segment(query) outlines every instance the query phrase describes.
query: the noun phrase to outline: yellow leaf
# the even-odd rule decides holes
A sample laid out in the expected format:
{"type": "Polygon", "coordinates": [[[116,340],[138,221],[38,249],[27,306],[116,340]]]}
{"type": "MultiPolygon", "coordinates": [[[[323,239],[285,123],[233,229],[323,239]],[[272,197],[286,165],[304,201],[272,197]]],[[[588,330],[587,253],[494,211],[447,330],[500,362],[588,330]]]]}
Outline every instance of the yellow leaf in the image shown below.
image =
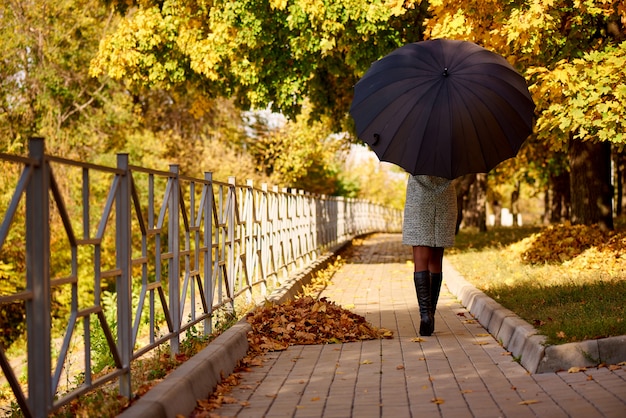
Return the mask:
{"type": "Polygon", "coordinates": [[[529,405],[539,403],[539,401],[537,400],[527,400],[520,402],[517,404],[522,405],[529,405]]]}
{"type": "Polygon", "coordinates": [[[435,398],[431,399],[431,402],[437,404],[443,404],[444,402],[445,401],[441,398],[435,398]]]}
{"type": "Polygon", "coordinates": [[[363,364],[363,365],[367,364],[371,364],[374,363],[370,360],[365,360],[363,361],[359,364],[363,364]]]}
{"type": "Polygon", "coordinates": [[[379,334],[384,338],[386,339],[390,339],[393,338],[393,331],[384,328],[380,328],[379,330],[379,334]]]}
{"type": "Polygon", "coordinates": [[[427,341],[419,337],[415,337],[410,340],[412,342],[422,342],[427,341]]]}

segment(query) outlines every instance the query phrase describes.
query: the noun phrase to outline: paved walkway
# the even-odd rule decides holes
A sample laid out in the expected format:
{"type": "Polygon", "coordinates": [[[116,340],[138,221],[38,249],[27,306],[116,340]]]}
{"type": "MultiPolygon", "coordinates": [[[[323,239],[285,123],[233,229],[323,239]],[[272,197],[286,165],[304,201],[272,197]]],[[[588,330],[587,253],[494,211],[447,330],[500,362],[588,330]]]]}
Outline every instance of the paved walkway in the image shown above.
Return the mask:
{"type": "MultiPolygon", "coordinates": [[[[243,381],[230,393],[237,401],[212,412],[221,417],[374,417],[441,417],[450,418],[473,417],[582,417],[626,417],[626,368],[592,368],[576,373],[561,372],[531,375],[502,348],[498,343],[444,287],[440,296],[434,336],[418,339],[419,313],[412,281],[412,266],[409,249],[401,244],[399,235],[379,234],[368,238],[355,248],[352,256],[333,278],[332,283],[321,295],[364,316],[374,325],[393,330],[395,338],[338,345],[295,346],[284,351],[265,354],[262,365],[242,374],[243,381]]],[[[446,265],[444,280],[458,273],[446,265]]]]}

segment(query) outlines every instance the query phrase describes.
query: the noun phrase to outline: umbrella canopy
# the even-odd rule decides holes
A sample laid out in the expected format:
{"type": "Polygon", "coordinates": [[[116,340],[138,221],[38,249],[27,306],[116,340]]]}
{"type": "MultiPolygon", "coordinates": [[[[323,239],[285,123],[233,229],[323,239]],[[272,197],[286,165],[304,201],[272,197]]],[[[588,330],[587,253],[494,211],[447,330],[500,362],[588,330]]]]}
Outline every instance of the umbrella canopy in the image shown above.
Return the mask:
{"type": "Polygon", "coordinates": [[[407,44],[374,63],[354,87],[354,95],[350,110],[355,123],[358,136],[371,147],[381,160],[395,163],[411,174],[426,174],[452,179],[466,174],[487,172],[501,162],[516,155],[524,141],[532,131],[535,107],[524,78],[501,56],[470,42],[438,39],[407,44]]]}

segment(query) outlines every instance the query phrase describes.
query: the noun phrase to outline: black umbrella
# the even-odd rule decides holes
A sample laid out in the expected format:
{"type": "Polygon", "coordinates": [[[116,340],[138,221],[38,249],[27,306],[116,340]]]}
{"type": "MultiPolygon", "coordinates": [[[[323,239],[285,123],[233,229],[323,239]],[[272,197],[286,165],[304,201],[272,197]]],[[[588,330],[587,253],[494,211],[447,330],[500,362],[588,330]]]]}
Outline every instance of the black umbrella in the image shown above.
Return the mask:
{"type": "Polygon", "coordinates": [[[381,160],[395,163],[411,174],[426,174],[452,179],[465,174],[487,172],[501,162],[516,155],[524,141],[532,131],[535,106],[529,92],[524,78],[501,56],[470,42],[439,39],[408,44],[397,49],[373,64],[355,87],[350,113],[354,119],[358,136],[372,148],[381,160]]]}

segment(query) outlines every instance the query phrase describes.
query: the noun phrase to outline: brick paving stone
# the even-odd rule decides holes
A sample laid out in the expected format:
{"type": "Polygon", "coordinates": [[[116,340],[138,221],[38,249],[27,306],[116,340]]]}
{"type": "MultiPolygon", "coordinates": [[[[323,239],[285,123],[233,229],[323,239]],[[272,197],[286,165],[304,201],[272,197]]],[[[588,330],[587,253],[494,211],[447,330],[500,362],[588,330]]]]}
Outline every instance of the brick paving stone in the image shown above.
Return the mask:
{"type": "MultiPolygon", "coordinates": [[[[225,406],[215,411],[220,416],[253,417],[324,417],[328,418],[429,417],[455,418],[484,417],[562,417],[585,418],[626,416],[626,373],[624,369],[593,368],[577,373],[562,372],[530,375],[444,286],[441,293],[436,316],[436,332],[430,337],[418,337],[419,312],[412,280],[411,249],[402,245],[400,234],[376,234],[361,241],[321,295],[363,316],[374,325],[394,331],[394,338],[324,346],[294,346],[282,351],[263,355],[263,365],[242,373],[242,382],[231,393],[240,403],[225,406]]],[[[459,274],[454,271],[444,271],[444,283],[447,274],[459,274]]]]}

